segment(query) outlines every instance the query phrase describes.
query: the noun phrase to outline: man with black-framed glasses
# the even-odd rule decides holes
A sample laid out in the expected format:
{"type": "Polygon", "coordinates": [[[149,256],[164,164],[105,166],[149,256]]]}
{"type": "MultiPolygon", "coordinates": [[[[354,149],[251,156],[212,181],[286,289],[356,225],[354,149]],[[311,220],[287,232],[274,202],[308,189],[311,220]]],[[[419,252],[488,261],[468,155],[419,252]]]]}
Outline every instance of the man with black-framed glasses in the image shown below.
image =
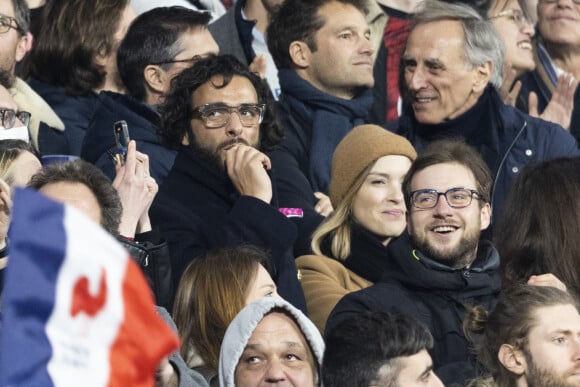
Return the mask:
{"type": "Polygon", "coordinates": [[[161,135],[166,145],[178,150],[175,162],[161,187],[151,209],[151,219],[165,234],[169,244],[176,289],[181,275],[191,261],[209,249],[251,244],[268,251],[271,255],[272,276],[277,285],[280,295],[304,311],[305,303],[294,260],[293,247],[297,232],[294,224],[288,217],[302,215],[296,208],[279,208],[273,169],[268,154],[282,139],[282,132],[274,117],[273,102],[266,83],[231,55],[206,57],[174,78],[172,89],[161,108],[161,135]]]}
{"type": "Polygon", "coordinates": [[[445,384],[462,383],[475,376],[474,357],[469,344],[463,333],[462,322],[467,313],[466,305],[482,305],[488,310],[492,309],[501,285],[499,273],[499,253],[489,241],[480,240],[481,231],[489,227],[491,216],[490,198],[492,183],[491,174],[486,164],[476,150],[460,140],[448,139],[433,142],[427,146],[413,163],[403,183],[403,191],[407,208],[407,233],[392,241],[387,248],[389,267],[379,282],[370,287],[346,296],[339,302],[331,314],[326,327],[327,332],[343,320],[364,310],[401,313],[415,317],[428,327],[435,340],[435,345],[430,351],[435,372],[445,384]]]}

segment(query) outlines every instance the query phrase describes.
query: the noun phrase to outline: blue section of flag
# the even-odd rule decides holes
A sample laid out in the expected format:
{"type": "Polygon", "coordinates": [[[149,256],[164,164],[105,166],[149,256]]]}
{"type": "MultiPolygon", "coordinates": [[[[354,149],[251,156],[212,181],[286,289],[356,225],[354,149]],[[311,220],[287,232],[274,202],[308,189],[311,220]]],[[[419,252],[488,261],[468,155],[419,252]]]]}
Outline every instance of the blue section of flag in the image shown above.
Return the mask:
{"type": "Polygon", "coordinates": [[[5,285],[2,300],[2,330],[0,338],[0,386],[53,386],[53,384],[45,367],[52,355],[52,350],[44,328],[53,310],[55,302],[56,283],[59,271],[65,257],[66,238],[63,225],[64,207],[34,191],[19,189],[15,192],[11,226],[8,234],[9,242],[9,261],[5,278],[5,285]]]}

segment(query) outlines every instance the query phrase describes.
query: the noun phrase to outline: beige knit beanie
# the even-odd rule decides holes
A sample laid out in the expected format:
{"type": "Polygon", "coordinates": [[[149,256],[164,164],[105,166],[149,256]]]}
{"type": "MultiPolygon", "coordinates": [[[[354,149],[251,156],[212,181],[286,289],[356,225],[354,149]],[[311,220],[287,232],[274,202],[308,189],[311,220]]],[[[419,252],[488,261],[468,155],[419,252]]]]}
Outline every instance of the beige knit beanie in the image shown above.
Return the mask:
{"type": "Polygon", "coordinates": [[[391,155],[399,155],[406,156],[413,162],[417,155],[415,149],[407,139],[377,125],[368,124],[354,127],[341,141],[336,148],[333,156],[331,178],[329,190],[330,199],[334,208],[341,202],[352,184],[369,164],[384,156],[391,155]]]}

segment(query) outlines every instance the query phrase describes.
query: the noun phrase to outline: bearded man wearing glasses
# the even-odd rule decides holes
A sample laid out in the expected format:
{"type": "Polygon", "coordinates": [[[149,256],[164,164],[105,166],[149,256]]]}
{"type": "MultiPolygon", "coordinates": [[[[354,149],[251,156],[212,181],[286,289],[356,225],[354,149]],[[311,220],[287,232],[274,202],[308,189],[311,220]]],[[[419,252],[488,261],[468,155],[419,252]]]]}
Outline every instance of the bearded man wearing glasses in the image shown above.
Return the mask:
{"type": "Polygon", "coordinates": [[[233,57],[225,55],[203,58],[174,78],[171,90],[160,110],[161,116],[161,135],[167,145],[179,149],[173,166],[161,187],[152,207],[152,221],[164,232],[169,244],[174,280],[176,285],[189,262],[208,249],[249,244],[262,248],[271,254],[272,276],[277,284],[279,295],[305,311],[305,301],[298,279],[292,251],[297,232],[294,224],[287,217],[294,210],[278,208],[276,191],[270,159],[265,152],[272,150],[282,139],[282,132],[275,119],[268,85],[233,57]]]}

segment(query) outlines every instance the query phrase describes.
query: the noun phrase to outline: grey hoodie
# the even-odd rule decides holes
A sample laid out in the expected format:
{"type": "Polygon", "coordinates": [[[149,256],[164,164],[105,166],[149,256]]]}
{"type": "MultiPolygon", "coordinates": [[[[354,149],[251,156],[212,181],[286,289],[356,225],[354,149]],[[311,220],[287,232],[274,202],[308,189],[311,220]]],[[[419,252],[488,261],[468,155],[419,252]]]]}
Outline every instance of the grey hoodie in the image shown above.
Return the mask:
{"type": "Polygon", "coordinates": [[[257,326],[261,321],[272,309],[281,308],[287,311],[294,319],[310,346],[318,365],[319,371],[322,364],[324,349],[324,343],[323,339],[315,325],[299,310],[283,299],[269,297],[265,297],[247,306],[239,312],[229,326],[222,342],[219,361],[219,377],[220,387],[235,387],[235,381],[234,376],[236,367],[247,343],[257,326]]]}

